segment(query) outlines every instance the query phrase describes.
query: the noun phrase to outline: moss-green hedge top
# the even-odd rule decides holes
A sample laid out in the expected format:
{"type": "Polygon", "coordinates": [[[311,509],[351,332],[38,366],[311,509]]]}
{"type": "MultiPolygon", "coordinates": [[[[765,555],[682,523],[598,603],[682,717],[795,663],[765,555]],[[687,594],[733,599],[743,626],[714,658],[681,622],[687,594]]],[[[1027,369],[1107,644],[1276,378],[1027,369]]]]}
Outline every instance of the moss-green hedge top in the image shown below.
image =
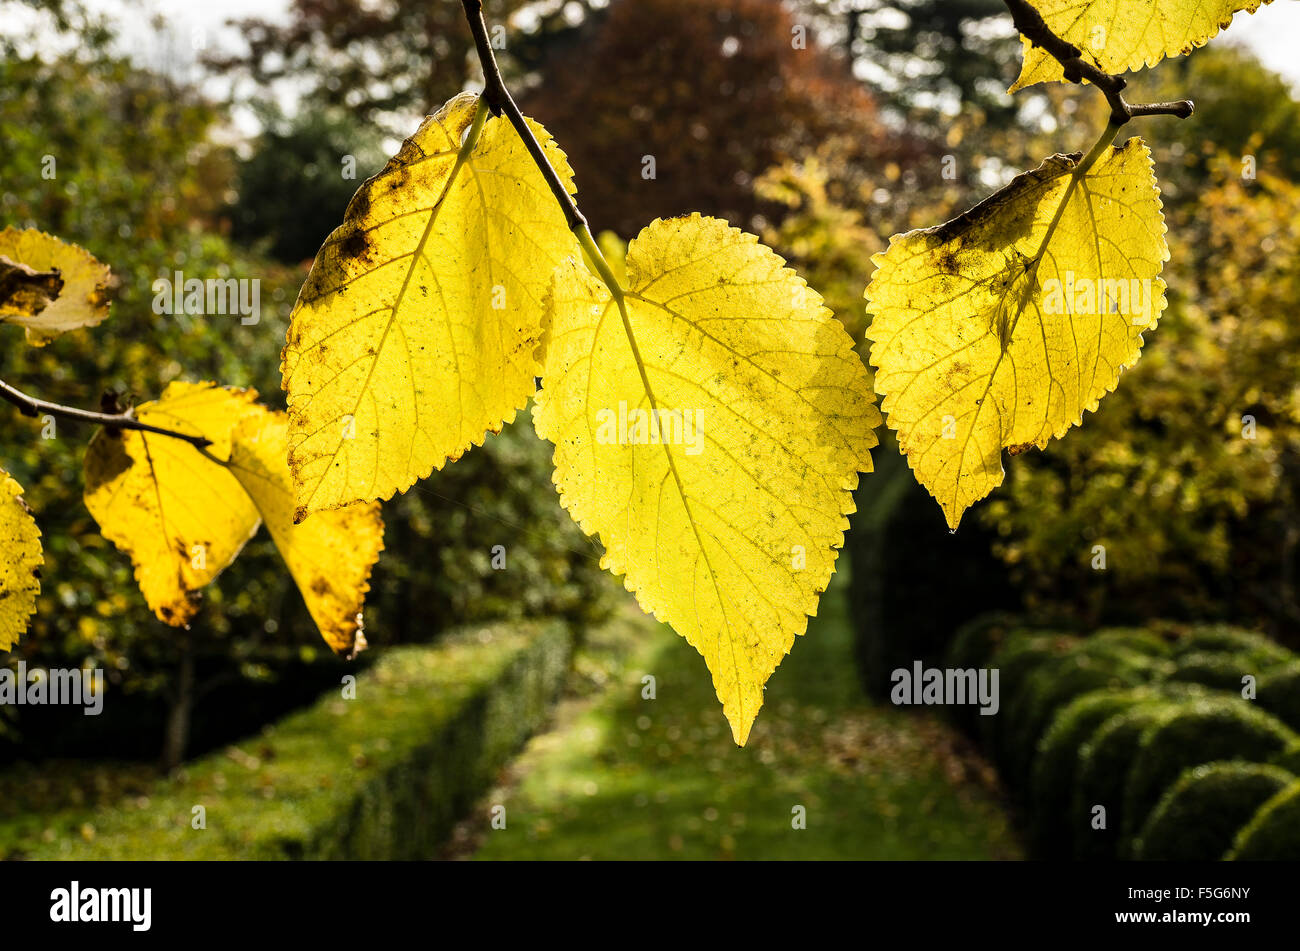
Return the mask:
{"type": "Polygon", "coordinates": [[[1140,860],[1179,861],[1216,861],[1222,859],[1232,846],[1238,831],[1249,822],[1260,806],[1296,780],[1291,773],[1279,767],[1255,763],[1217,762],[1190,768],[1166,791],[1133,845],[1133,857],[1140,860]]]}
{"type": "Polygon", "coordinates": [[[1027,800],[1030,808],[1030,848],[1033,855],[1040,858],[1058,858],[1070,852],[1073,826],[1072,799],[1081,762],[1082,747],[1101,725],[1116,715],[1127,711],[1140,704],[1161,701],[1165,698],[1151,686],[1123,690],[1101,689],[1086,693],[1059,709],[1037,747],[1027,800]]]}
{"type": "Polygon", "coordinates": [[[1124,791],[1130,765],[1142,738],[1151,727],[1167,721],[1177,715],[1180,709],[1179,702],[1166,700],[1138,704],[1115,714],[1102,723],[1080,750],[1078,772],[1070,822],[1074,830],[1075,857],[1090,859],[1111,859],[1118,857],[1125,802],[1124,791]],[[1094,808],[1099,806],[1105,809],[1105,828],[1093,828],[1090,819],[1094,808]]]}
{"type": "Polygon", "coordinates": [[[1225,695],[1198,699],[1182,705],[1176,715],[1154,723],[1145,731],[1129,769],[1125,790],[1124,817],[1126,835],[1136,834],[1151,813],[1164,791],[1175,782],[1184,769],[1209,762],[1237,760],[1265,763],[1300,739],[1289,728],[1245,699],[1225,695]]]}
{"type": "Polygon", "coordinates": [[[1294,730],[1300,731],[1300,658],[1289,663],[1274,667],[1260,675],[1257,685],[1257,701],[1259,706],[1271,713],[1294,730]]]}
{"type": "Polygon", "coordinates": [[[1261,807],[1249,824],[1240,831],[1228,858],[1234,860],[1294,860],[1300,852],[1300,780],[1278,793],[1261,807]]]}
{"type": "MultiPolygon", "coordinates": [[[[437,810],[439,797],[462,796],[456,788],[428,789],[428,776],[442,764],[446,785],[485,779],[522,737],[525,719],[537,719],[540,694],[553,691],[566,666],[571,640],[567,626],[558,621],[493,625],[449,634],[435,645],[392,648],[355,681],[355,699],[343,698],[343,687],[267,729],[259,736],[193,762],[149,795],[94,814],[83,828],[62,828],[21,850],[30,858],[184,858],[280,858],[330,854],[361,827],[406,806],[404,785],[422,785],[416,811],[437,810]],[[206,829],[192,828],[197,806],[203,807],[206,829]]],[[[416,838],[420,830],[407,826],[405,835],[416,838]]]]}
{"type": "Polygon", "coordinates": [[[1174,653],[1179,656],[1190,653],[1215,652],[1253,655],[1263,664],[1283,663],[1294,659],[1294,655],[1285,648],[1262,634],[1225,624],[1195,625],[1174,641],[1174,653]]]}

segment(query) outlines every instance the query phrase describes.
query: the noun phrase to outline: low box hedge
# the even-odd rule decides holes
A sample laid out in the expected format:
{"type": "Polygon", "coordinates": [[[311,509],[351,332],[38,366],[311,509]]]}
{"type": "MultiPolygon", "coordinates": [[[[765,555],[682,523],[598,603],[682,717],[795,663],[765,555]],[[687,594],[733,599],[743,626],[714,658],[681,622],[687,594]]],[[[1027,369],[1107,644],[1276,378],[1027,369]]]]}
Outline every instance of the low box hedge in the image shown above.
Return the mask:
{"type": "Polygon", "coordinates": [[[1263,804],[1252,819],[1238,834],[1228,860],[1294,861],[1300,854],[1300,781],[1296,781],[1263,804]]]}
{"type": "Polygon", "coordinates": [[[1260,675],[1257,685],[1256,698],[1259,706],[1275,716],[1294,730],[1300,731],[1300,659],[1290,663],[1274,667],[1260,675]]]}
{"type": "Polygon", "coordinates": [[[1270,763],[1281,767],[1295,774],[1300,777],[1300,743],[1297,743],[1271,758],[1270,763]]]}
{"type": "Polygon", "coordinates": [[[1265,654],[1248,651],[1231,651],[1219,652],[1200,651],[1185,653],[1178,657],[1167,677],[1172,682],[1194,683],[1241,696],[1245,683],[1244,678],[1248,676],[1254,677],[1257,684],[1265,676],[1279,668],[1280,661],[1265,654]]]}
{"type": "Polygon", "coordinates": [[[1059,710],[1038,745],[1029,787],[1029,853],[1034,858],[1059,858],[1070,853],[1073,839],[1073,796],[1081,763],[1081,752],[1088,739],[1108,720],[1139,705],[1163,699],[1158,691],[1150,686],[1124,690],[1097,690],[1078,697],[1059,710]]]}
{"type": "Polygon", "coordinates": [[[1139,627],[1110,627],[1100,629],[1087,636],[1087,643],[1099,645],[1113,645],[1143,654],[1154,659],[1166,659],[1172,657],[1174,653],[1173,642],[1155,631],[1139,627]]]}
{"type": "Polygon", "coordinates": [[[1203,698],[1182,705],[1176,715],[1154,723],[1143,735],[1129,768],[1125,788],[1122,836],[1126,842],[1138,833],[1165,791],[1186,768],[1212,762],[1237,760],[1264,763],[1300,739],[1277,719],[1253,706],[1250,701],[1225,695],[1203,698]]]}
{"type": "Polygon", "coordinates": [[[1176,656],[1193,653],[1229,653],[1253,656],[1261,666],[1270,666],[1295,659],[1293,654],[1284,647],[1262,634],[1226,624],[1205,624],[1194,626],[1175,640],[1173,647],[1176,656]]]}
{"type": "Polygon", "coordinates": [[[1172,861],[1218,861],[1232,848],[1236,836],[1263,804],[1296,780],[1291,773],[1279,767],[1256,763],[1216,762],[1187,769],[1168,789],[1132,844],[1132,857],[1139,860],[1172,861]]]}
{"type": "Polygon", "coordinates": [[[1040,740],[1050,725],[1056,711],[1077,697],[1095,690],[1119,690],[1138,686],[1158,679],[1168,662],[1155,660],[1144,654],[1113,643],[1088,638],[1066,654],[1043,663],[1029,675],[1025,689],[1019,692],[1007,712],[1009,721],[1004,730],[1007,741],[1007,767],[1009,780],[1019,788],[1027,787],[1040,740]]]}
{"type": "Polygon", "coordinates": [[[150,794],[90,814],[79,826],[67,824],[21,849],[25,858],[50,859],[432,859],[453,825],[485,790],[512,753],[542,724],[568,670],[573,640],[569,626],[559,620],[495,625],[451,633],[434,645],[391,648],[355,683],[356,700],[331,692],[311,707],[268,727],[260,736],[195,761],[150,794]],[[195,806],[203,806],[206,829],[191,828],[195,806]]]}
{"type": "Polygon", "coordinates": [[[980,717],[979,727],[984,746],[991,752],[996,763],[1005,770],[1009,767],[1012,756],[1012,711],[1016,708],[1019,698],[1027,691],[1031,675],[1042,666],[1070,652],[1080,642],[1075,637],[1058,633],[1018,630],[1008,635],[986,666],[999,670],[1000,710],[996,716],[980,717]]]}
{"type": "Polygon", "coordinates": [[[1108,718],[1081,749],[1077,785],[1068,821],[1074,832],[1074,856],[1081,859],[1106,860],[1119,858],[1121,848],[1126,779],[1134,756],[1148,730],[1176,716],[1181,708],[1177,701],[1160,701],[1141,705],[1108,718]],[[1105,829],[1096,829],[1091,825],[1095,806],[1105,807],[1105,829]]]}
{"type": "MultiPolygon", "coordinates": [[[[1000,668],[1000,714],[987,718],[969,717],[964,709],[952,712],[976,734],[1028,818],[1027,847],[1032,857],[1099,859],[1177,856],[1222,859],[1237,832],[1283,776],[1300,774],[1300,657],[1262,635],[1225,624],[1188,624],[1154,621],[1147,627],[1110,627],[1082,636],[1026,626],[1021,618],[991,613],[968,622],[955,633],[946,657],[949,666],[1000,668]],[[1217,795],[1224,797],[1223,814],[1193,831],[1185,818],[1217,795]],[[1092,829],[1094,807],[1106,808],[1106,829],[1092,829]],[[1242,677],[1255,676],[1256,696],[1243,695],[1242,677]],[[1186,843],[1174,843],[1178,821],[1188,826],[1186,843]],[[1198,768],[1215,764],[1203,777],[1198,768]]],[[[1300,859],[1300,842],[1285,854],[1300,859]]],[[[1254,854],[1263,846],[1253,845],[1241,855],[1254,854]]]]}

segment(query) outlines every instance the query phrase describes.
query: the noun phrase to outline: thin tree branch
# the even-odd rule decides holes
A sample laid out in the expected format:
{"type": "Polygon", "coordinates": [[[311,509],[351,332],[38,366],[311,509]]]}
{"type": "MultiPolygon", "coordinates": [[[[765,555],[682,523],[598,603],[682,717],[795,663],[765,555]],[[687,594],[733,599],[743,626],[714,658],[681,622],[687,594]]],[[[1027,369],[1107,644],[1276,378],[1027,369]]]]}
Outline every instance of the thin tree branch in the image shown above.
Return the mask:
{"type": "Polygon", "coordinates": [[[485,87],[482,98],[494,116],[504,115],[515,129],[560,206],[569,226],[619,306],[623,309],[623,290],[592,236],[588,222],[547,157],[544,150],[505,86],[491,46],[480,0],[461,0],[475,42],[476,50],[484,76],[485,87]]]}
{"type": "Polygon", "coordinates": [[[1017,30],[1036,47],[1040,47],[1059,62],[1068,81],[1080,84],[1084,79],[1101,90],[1111,107],[1111,122],[1120,127],[1133,118],[1141,116],[1168,115],[1185,118],[1192,116],[1193,104],[1190,100],[1168,102],[1130,104],[1121,96],[1127,81],[1121,76],[1104,73],[1092,63],[1084,59],[1079,49],[1054,33],[1037,10],[1026,0],[1005,0],[1017,30]]]}
{"type": "Polygon", "coordinates": [[[139,431],[184,440],[202,451],[212,442],[201,436],[191,435],[144,423],[127,413],[113,413],[95,412],[53,403],[32,397],[18,390],[0,379],[0,398],[14,405],[25,416],[34,417],[44,414],[59,418],[101,425],[111,429],[139,431]]]}
{"type": "Polygon", "coordinates": [[[576,233],[588,227],[588,223],[576,205],[561,179],[546,157],[543,149],[505,86],[491,46],[480,0],[461,0],[474,39],[478,58],[484,75],[485,88],[482,96],[494,116],[505,115],[517,132],[561,207],[571,230],[576,233]]]}

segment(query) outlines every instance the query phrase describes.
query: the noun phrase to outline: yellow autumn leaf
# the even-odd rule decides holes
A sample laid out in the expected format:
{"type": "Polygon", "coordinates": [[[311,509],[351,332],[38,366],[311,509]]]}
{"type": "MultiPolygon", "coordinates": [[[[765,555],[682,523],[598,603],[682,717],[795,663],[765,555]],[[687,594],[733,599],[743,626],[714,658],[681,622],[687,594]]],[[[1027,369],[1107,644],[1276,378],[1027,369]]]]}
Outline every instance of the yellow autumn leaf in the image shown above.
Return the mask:
{"type": "Polygon", "coordinates": [[[1165,305],[1164,284],[1158,277],[1168,256],[1161,205],[1148,147],[1137,137],[1118,147],[1107,147],[1084,177],[1075,177],[1079,157],[1055,155],[960,217],[938,227],[895,236],[887,250],[873,258],[878,267],[866,291],[872,362],[885,416],[918,479],[939,502],[953,530],[967,508],[1002,482],[1001,449],[1015,454],[1063,435],[1117,385],[1120,371],[1138,361],[1143,331],[1153,329],[1165,305]]]}
{"type": "MultiPolygon", "coordinates": [[[[289,408],[289,458],[296,485],[297,518],[359,500],[386,499],[463,454],[511,419],[534,392],[543,298],[555,265],[578,247],[551,193],[508,120],[490,117],[477,97],[463,93],[427,119],[381,173],[364,184],[351,201],[342,224],[322,246],[293,311],[281,368],[289,408]]],[[[535,133],[569,190],[573,190],[568,162],[541,127],[533,123],[535,133]]]]}
{"type": "Polygon", "coordinates": [[[22,498],[22,488],[9,474],[0,468],[0,650],[10,650],[27,628],[40,590],[39,572],[43,559],[39,530],[22,498]]]}
{"type": "Polygon", "coordinates": [[[737,743],[743,746],[763,699],[763,686],[814,613],[834,568],[859,471],[870,471],[875,426],[880,422],[865,368],[853,351],[852,341],[815,293],[772,251],[722,221],[694,216],[651,223],[630,245],[626,259],[625,314],[612,294],[574,258],[555,271],[535,420],[538,433],[554,443],[555,480],[564,506],[588,534],[598,535],[607,550],[601,565],[621,576],[644,608],[668,623],[704,656],[737,743]]]}
{"type": "Polygon", "coordinates": [[[23,326],[29,343],[40,347],[67,330],[98,325],[109,316],[109,292],[110,269],[77,245],[61,241],[36,229],[7,228],[0,232],[0,321],[23,326]]]}
{"type": "Polygon", "coordinates": [[[259,511],[306,604],[324,639],[336,652],[354,652],[362,626],[362,610],[372,568],[383,546],[383,526],[378,502],[359,503],[314,515],[298,526],[293,523],[295,504],[293,485],[287,462],[287,422],[285,414],[267,410],[244,418],[235,429],[229,467],[259,511]]]}
{"type": "Polygon", "coordinates": [[[85,460],[85,502],[105,537],[133,558],[136,580],[149,606],[162,621],[175,626],[187,625],[199,608],[201,590],[233,561],[260,525],[260,514],[237,480],[221,463],[230,458],[232,431],[242,418],[260,412],[254,391],[225,388],[210,384],[173,383],[169,384],[160,400],[139,405],[134,415],[143,422],[213,441],[204,451],[181,439],[136,431],[98,432],[88,447],[85,460]]]}
{"type": "MultiPolygon", "coordinates": [[[[1115,74],[1155,65],[1165,57],[1189,54],[1229,25],[1235,13],[1243,10],[1252,13],[1269,0],[1030,0],[1054,33],[1079,49],[1082,57],[1106,73],[1115,74]]],[[[1040,82],[1064,81],[1063,69],[1057,60],[1022,36],[1023,63],[1021,72],[1009,93],[1040,82]]]]}

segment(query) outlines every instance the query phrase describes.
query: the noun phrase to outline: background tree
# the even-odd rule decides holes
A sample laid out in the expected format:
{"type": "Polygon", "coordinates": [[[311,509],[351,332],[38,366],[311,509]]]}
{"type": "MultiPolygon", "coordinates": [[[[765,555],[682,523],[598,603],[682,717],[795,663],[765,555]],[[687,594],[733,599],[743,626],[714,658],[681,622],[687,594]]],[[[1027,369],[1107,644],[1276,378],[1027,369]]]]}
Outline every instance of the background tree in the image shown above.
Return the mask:
{"type": "MultiPolygon", "coordinates": [[[[139,67],[116,53],[112,30],[88,24],[74,3],[66,3],[66,18],[78,41],[54,57],[19,51],[22,38],[5,34],[0,67],[0,211],[5,226],[41,228],[84,246],[114,270],[112,314],[102,332],[72,331],[44,348],[0,345],[0,377],[57,402],[95,408],[104,389],[137,403],[157,397],[172,379],[211,380],[256,388],[269,404],[281,403],[279,363],[290,308],[307,270],[299,257],[285,264],[231,238],[230,201],[247,210],[254,199],[240,202],[237,158],[222,127],[223,111],[188,85],[139,67]],[[245,327],[234,317],[155,314],[153,281],[179,270],[188,277],[260,280],[261,321],[245,327]]],[[[52,430],[6,406],[0,412],[5,459],[38,516],[46,552],[41,595],[29,634],[0,663],[105,669],[116,716],[95,719],[67,709],[0,706],[0,764],[16,758],[84,755],[176,761],[248,732],[338,680],[342,662],[330,657],[265,532],[208,590],[192,632],[177,632],[154,618],[138,592],[129,560],[103,539],[82,502],[82,458],[91,429],[60,421],[52,430]]],[[[594,617],[607,610],[610,587],[598,566],[598,555],[559,507],[553,492],[537,492],[551,472],[543,444],[508,433],[391,505],[386,550],[374,575],[365,615],[371,645],[433,640],[455,624],[536,614],[594,617]],[[490,548],[506,544],[510,570],[493,570],[490,548]]],[[[244,225],[263,235],[292,217],[284,203],[244,225]]],[[[295,149],[285,167],[300,170],[320,158],[313,149],[295,149]]],[[[272,177],[263,197],[279,186],[301,201],[298,184],[272,177]]],[[[325,153],[348,138],[326,122],[325,153]]]]}
{"type": "MultiPolygon", "coordinates": [[[[386,0],[377,4],[356,0],[292,0],[286,24],[255,17],[235,21],[248,46],[240,53],[216,51],[205,57],[205,64],[220,75],[248,79],[263,90],[291,77],[295,89],[314,105],[340,106],[365,123],[387,123],[396,134],[405,135],[409,118],[431,110],[461,90],[472,74],[472,45],[458,0],[386,0]]],[[[484,7],[493,24],[509,24],[509,43],[498,52],[504,70],[514,79],[537,66],[547,45],[577,28],[593,10],[606,6],[599,0],[486,0],[484,7]]]]}
{"type": "Polygon", "coordinates": [[[610,228],[627,238],[649,220],[694,210],[750,228],[761,203],[753,191],[754,175],[783,159],[801,154],[829,136],[852,142],[855,162],[871,160],[907,146],[891,140],[877,120],[872,98],[850,75],[847,61],[800,27],[780,4],[756,0],[641,0],[613,4],[606,19],[582,35],[579,44],[543,60],[535,90],[520,97],[521,107],[552,131],[576,167],[601,169],[583,180],[583,203],[597,228],[610,228]]]}
{"type": "Polygon", "coordinates": [[[943,118],[978,111],[982,122],[1006,126],[1019,110],[1005,92],[1018,66],[1019,42],[1001,0],[800,0],[795,6],[799,14],[821,24],[828,41],[838,44],[854,61],[857,75],[865,81],[882,105],[896,111],[910,121],[941,125],[943,118]]]}
{"type": "Polygon", "coordinates": [[[337,109],[308,110],[291,119],[278,112],[264,112],[262,119],[263,132],[253,141],[251,155],[236,165],[237,200],[229,207],[232,240],[243,243],[265,242],[268,253],[281,262],[297,264],[311,259],[336,225],[358,185],[383,167],[385,158],[377,132],[365,128],[337,109]]]}
{"type": "Polygon", "coordinates": [[[1195,130],[1164,119],[1150,132],[1169,225],[1169,307],[1123,384],[1080,429],[1047,452],[1021,455],[980,519],[1001,536],[996,547],[1036,612],[1098,621],[1133,621],[1154,616],[1224,618],[1260,626],[1292,644],[1300,617],[1296,572],[1300,421],[1296,400],[1296,325],[1287,317],[1300,303],[1295,262],[1300,250],[1290,223],[1300,218],[1294,133],[1300,121],[1300,104],[1282,79],[1264,69],[1248,54],[1229,47],[1198,51],[1169,76],[1135,83],[1136,94],[1159,96],[1171,88],[1197,89],[1195,130]],[[1106,546],[1106,571],[1091,569],[1094,544],[1106,546]]]}

